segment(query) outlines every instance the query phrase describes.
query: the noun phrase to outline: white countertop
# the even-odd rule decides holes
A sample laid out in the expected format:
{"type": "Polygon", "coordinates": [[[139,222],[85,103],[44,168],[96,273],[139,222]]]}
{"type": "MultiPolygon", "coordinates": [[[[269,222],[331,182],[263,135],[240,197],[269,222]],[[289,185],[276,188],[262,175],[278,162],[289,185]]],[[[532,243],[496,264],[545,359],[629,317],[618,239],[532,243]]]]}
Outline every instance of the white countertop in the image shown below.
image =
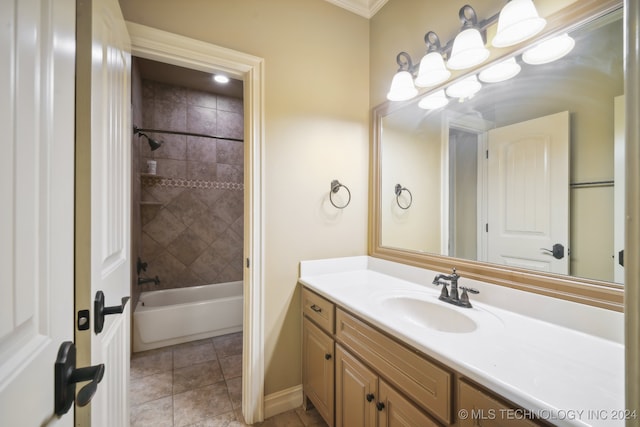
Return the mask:
{"type": "MultiPolygon", "coordinates": [[[[624,346],[617,342],[475,301],[473,295],[469,295],[474,308],[461,308],[438,300],[440,290],[434,286],[427,286],[370,269],[362,260],[368,257],[353,257],[357,262],[332,264],[330,260],[304,261],[301,265],[301,283],[381,329],[450,367],[459,373],[483,385],[535,415],[556,425],[569,426],[624,426],[624,346]],[[389,300],[403,296],[443,305],[472,319],[478,327],[471,332],[457,333],[443,332],[421,325],[385,306],[389,300]]],[[[504,417],[521,415],[514,413],[504,413],[504,417]]],[[[460,285],[465,287],[464,278],[460,278],[460,285]]]]}

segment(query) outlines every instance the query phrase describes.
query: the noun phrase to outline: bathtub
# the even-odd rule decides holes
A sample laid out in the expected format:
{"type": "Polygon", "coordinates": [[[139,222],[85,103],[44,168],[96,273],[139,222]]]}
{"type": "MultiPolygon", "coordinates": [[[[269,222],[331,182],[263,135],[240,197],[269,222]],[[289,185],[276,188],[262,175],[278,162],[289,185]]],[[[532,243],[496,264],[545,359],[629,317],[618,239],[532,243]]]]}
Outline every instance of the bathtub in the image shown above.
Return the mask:
{"type": "Polygon", "coordinates": [[[243,281],[237,281],[210,285],[145,292],[141,293],[133,314],[133,351],[137,352],[241,331],[243,322],[243,281]]]}

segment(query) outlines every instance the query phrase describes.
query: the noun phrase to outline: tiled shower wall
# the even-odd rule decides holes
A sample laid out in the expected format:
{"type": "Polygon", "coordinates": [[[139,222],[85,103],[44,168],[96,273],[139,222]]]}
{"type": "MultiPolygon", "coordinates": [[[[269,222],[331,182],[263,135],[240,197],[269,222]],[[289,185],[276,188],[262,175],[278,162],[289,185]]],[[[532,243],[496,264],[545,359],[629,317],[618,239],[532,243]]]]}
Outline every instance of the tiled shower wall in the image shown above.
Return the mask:
{"type": "MultiPolygon", "coordinates": [[[[162,147],[152,152],[145,138],[135,138],[139,151],[139,168],[142,173],[140,198],[141,237],[140,258],[148,264],[146,273],[141,273],[141,277],[160,277],[159,286],[152,283],[138,286],[138,291],[185,287],[242,280],[243,222],[243,142],[178,135],[171,135],[148,132],[152,138],[164,141],[162,147]],[[157,177],[145,176],[146,164],[151,158],[157,162],[157,177]]],[[[146,80],[142,80],[142,124],[134,123],[137,127],[197,133],[239,139],[243,139],[243,105],[241,100],[146,80]]]]}

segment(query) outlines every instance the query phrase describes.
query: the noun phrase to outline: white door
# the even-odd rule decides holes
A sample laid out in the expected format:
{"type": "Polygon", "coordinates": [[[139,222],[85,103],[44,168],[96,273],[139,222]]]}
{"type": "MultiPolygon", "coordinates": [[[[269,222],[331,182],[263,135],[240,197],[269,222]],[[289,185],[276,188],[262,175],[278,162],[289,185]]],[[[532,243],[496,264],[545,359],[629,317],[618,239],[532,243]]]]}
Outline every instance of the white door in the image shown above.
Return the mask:
{"type": "Polygon", "coordinates": [[[488,132],[488,224],[488,261],[510,266],[564,274],[569,274],[569,112],[564,112],[495,129],[488,132]]]}
{"type": "Polygon", "coordinates": [[[624,283],[624,254],[625,222],[625,108],[624,110],[625,99],[624,95],[614,98],[614,252],[613,256],[614,268],[614,281],[618,283],[624,283]]]}
{"type": "Polygon", "coordinates": [[[93,303],[99,290],[103,293],[106,307],[122,306],[122,298],[130,295],[130,204],[131,168],[130,161],[132,130],[130,119],[130,42],[117,0],[96,0],[79,4],[77,125],[78,130],[77,167],[77,256],[76,260],[85,288],[77,290],[77,297],[92,311],[91,330],[79,332],[84,348],[90,335],[91,365],[105,364],[104,377],[91,403],[91,426],[96,427],[127,426],[129,414],[128,401],[128,388],[130,345],[130,304],[126,305],[122,313],[105,316],[103,330],[98,333],[93,303]],[[90,293],[86,288],[86,282],[90,282],[90,293]]]}
{"type": "Polygon", "coordinates": [[[74,114],[75,0],[3,0],[0,5],[0,128],[2,133],[0,163],[0,318],[0,426],[73,426],[73,409],[60,417],[54,416],[54,364],[62,341],[73,341],[74,320],[73,293],[73,260],[74,114]]]}

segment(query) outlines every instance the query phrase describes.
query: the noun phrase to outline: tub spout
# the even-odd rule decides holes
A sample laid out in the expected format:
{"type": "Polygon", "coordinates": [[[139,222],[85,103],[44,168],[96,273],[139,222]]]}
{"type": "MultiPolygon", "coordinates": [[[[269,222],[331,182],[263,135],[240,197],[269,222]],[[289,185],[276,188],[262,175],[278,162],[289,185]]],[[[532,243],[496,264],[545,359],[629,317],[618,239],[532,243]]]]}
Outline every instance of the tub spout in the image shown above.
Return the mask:
{"type": "Polygon", "coordinates": [[[141,285],[146,283],[150,283],[152,282],[156,284],[154,285],[158,285],[160,282],[160,280],[158,276],[153,277],[155,278],[142,278],[138,277],[138,285],[141,285]]]}

